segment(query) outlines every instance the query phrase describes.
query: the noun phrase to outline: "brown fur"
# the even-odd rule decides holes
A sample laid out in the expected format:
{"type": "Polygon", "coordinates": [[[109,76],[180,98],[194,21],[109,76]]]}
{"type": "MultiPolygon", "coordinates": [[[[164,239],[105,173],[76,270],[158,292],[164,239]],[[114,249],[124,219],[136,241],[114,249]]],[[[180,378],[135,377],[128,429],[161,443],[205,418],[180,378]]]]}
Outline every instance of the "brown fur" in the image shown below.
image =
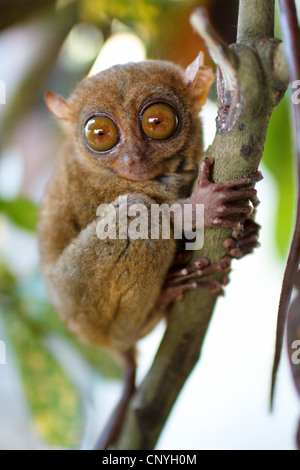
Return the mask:
{"type": "Polygon", "coordinates": [[[39,232],[42,266],[50,297],[63,320],[71,331],[86,342],[103,345],[118,351],[126,351],[161,318],[162,312],[152,314],[167,272],[173,260],[176,249],[175,240],[98,240],[96,233],[97,218],[96,209],[100,204],[113,202],[121,195],[130,195],[129,204],[141,202],[150,207],[151,203],[171,203],[190,196],[202,153],[202,138],[201,123],[198,115],[212,80],[213,75],[210,69],[198,67],[192,77],[176,66],[166,62],[151,61],[114,67],[84,80],[67,101],[51,92],[46,93],[46,101],[51,111],[63,120],[68,137],[41,206],[39,232]],[[142,134],[140,123],[140,111],[149,103],[162,101],[171,104],[177,111],[179,118],[179,128],[173,137],[164,141],[151,141],[142,134]],[[88,117],[95,113],[105,113],[112,117],[119,128],[120,140],[115,148],[104,154],[97,154],[85,145],[84,126],[88,117]],[[132,156],[139,155],[138,160],[132,156]]]}

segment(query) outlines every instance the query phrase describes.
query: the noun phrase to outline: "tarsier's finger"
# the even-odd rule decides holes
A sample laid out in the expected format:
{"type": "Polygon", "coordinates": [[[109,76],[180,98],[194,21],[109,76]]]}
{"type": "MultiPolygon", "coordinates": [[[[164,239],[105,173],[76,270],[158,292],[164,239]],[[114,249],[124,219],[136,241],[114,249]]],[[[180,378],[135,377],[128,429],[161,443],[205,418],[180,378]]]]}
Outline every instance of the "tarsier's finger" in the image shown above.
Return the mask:
{"type": "Polygon", "coordinates": [[[242,178],[226,183],[225,187],[226,187],[229,189],[239,188],[245,186],[252,184],[254,184],[262,180],[263,178],[263,176],[261,172],[258,172],[253,175],[254,176],[242,178]]]}
{"type": "MultiPolygon", "coordinates": [[[[240,248],[241,247],[237,248],[242,252],[242,256],[253,253],[254,249],[259,247],[260,245],[260,243],[258,241],[257,243],[251,244],[247,244],[240,248]]],[[[234,257],[235,252],[232,250],[231,249],[230,252],[232,251],[234,252],[230,255],[234,257]]]]}
{"type": "Polygon", "coordinates": [[[187,281],[201,277],[203,274],[204,273],[200,270],[196,270],[192,272],[191,272],[188,274],[178,275],[177,277],[169,278],[165,284],[165,287],[168,288],[177,286],[181,285],[185,285],[184,283],[187,281]]]}
{"type": "Polygon", "coordinates": [[[228,249],[232,249],[237,247],[243,250],[243,247],[248,246],[252,246],[254,247],[259,246],[258,237],[255,233],[245,238],[242,238],[238,240],[232,239],[228,239],[224,242],[223,246],[228,249]]]}
{"type": "Polygon", "coordinates": [[[213,293],[217,293],[220,295],[225,295],[222,287],[227,281],[227,276],[223,278],[222,282],[216,281],[207,281],[193,282],[186,284],[182,284],[175,286],[166,287],[161,294],[157,307],[162,310],[165,310],[169,305],[175,301],[181,301],[183,297],[184,292],[193,290],[202,289],[207,290],[213,293]]]}
{"type": "Polygon", "coordinates": [[[257,244],[258,244],[258,240],[259,238],[257,234],[255,233],[253,234],[248,236],[244,238],[240,238],[240,239],[235,241],[232,247],[235,248],[233,247],[237,246],[241,248],[247,245],[251,245],[252,244],[253,246],[257,244]]]}
{"type": "Polygon", "coordinates": [[[239,259],[248,254],[252,253],[254,249],[260,246],[259,241],[258,243],[258,238],[255,234],[251,236],[237,241],[233,239],[227,239],[223,244],[225,248],[229,250],[229,254],[234,258],[239,259]]]}
{"type": "Polygon", "coordinates": [[[248,189],[246,190],[232,190],[227,192],[224,192],[224,198],[227,202],[231,202],[244,199],[248,199],[252,200],[256,197],[257,191],[254,189],[248,189]]]}
{"type": "Polygon", "coordinates": [[[259,231],[262,227],[251,219],[247,218],[244,223],[243,225],[243,229],[240,231],[233,231],[232,236],[232,238],[238,240],[247,238],[251,235],[256,233],[258,237],[259,235],[259,231]]]}
{"type": "Polygon", "coordinates": [[[254,212],[252,206],[244,206],[236,205],[224,204],[218,208],[218,211],[221,216],[224,216],[232,214],[241,214],[250,215],[254,212]]]}
{"type": "Polygon", "coordinates": [[[229,218],[221,217],[216,217],[213,221],[214,226],[219,227],[229,227],[235,229],[233,230],[239,231],[241,228],[241,224],[240,222],[229,218]]]}
{"type": "Polygon", "coordinates": [[[211,265],[203,269],[202,270],[202,275],[205,275],[220,272],[230,272],[231,266],[231,261],[230,257],[224,257],[219,263],[211,265]]]}
{"type": "Polygon", "coordinates": [[[260,201],[258,197],[257,198],[257,193],[254,189],[255,193],[252,197],[249,198],[254,208],[258,207],[260,205],[260,201]]]}
{"type": "Polygon", "coordinates": [[[208,258],[200,258],[193,263],[193,264],[196,268],[197,269],[202,269],[206,267],[207,266],[209,266],[210,262],[208,258]]]}
{"type": "Polygon", "coordinates": [[[217,273],[222,272],[226,273],[230,272],[231,264],[231,259],[229,256],[225,256],[219,263],[213,265],[209,265],[209,260],[206,258],[201,258],[195,262],[191,264],[185,268],[176,272],[172,273],[168,277],[165,284],[165,287],[168,288],[180,285],[185,285],[184,283],[189,280],[199,278],[209,274],[217,273]],[[201,265],[201,269],[197,268],[201,265]]]}
{"type": "Polygon", "coordinates": [[[191,273],[197,271],[201,270],[210,264],[209,260],[206,258],[199,258],[199,259],[192,263],[190,263],[181,268],[173,269],[168,273],[168,278],[172,279],[172,278],[180,276],[186,276],[191,273]]]}
{"type": "Polygon", "coordinates": [[[198,184],[201,186],[204,186],[208,184],[210,184],[209,177],[209,172],[210,168],[213,164],[214,163],[214,159],[212,157],[208,157],[210,158],[206,158],[200,165],[199,174],[198,184]]]}
{"type": "Polygon", "coordinates": [[[203,282],[195,282],[191,284],[193,290],[194,289],[202,289],[207,290],[213,293],[219,293],[220,295],[224,295],[224,292],[222,288],[222,283],[218,281],[205,281],[207,282],[201,281],[203,282]]]}

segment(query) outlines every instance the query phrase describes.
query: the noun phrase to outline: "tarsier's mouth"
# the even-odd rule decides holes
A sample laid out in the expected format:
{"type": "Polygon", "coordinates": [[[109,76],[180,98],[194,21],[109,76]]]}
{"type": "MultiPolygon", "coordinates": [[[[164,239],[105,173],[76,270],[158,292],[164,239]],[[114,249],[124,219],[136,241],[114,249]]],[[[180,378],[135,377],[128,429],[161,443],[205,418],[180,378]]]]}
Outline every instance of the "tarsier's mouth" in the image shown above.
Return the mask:
{"type": "Polygon", "coordinates": [[[156,177],[156,174],[152,175],[149,175],[149,173],[131,173],[123,174],[125,173],[120,174],[119,172],[119,175],[120,177],[130,181],[137,182],[146,182],[152,180],[156,177]]]}
{"type": "Polygon", "coordinates": [[[122,171],[118,171],[119,176],[130,181],[137,182],[145,182],[153,180],[158,176],[161,175],[161,168],[156,166],[151,169],[150,168],[144,169],[140,171],[136,170],[135,172],[133,169],[126,171],[126,169],[122,171]]]}

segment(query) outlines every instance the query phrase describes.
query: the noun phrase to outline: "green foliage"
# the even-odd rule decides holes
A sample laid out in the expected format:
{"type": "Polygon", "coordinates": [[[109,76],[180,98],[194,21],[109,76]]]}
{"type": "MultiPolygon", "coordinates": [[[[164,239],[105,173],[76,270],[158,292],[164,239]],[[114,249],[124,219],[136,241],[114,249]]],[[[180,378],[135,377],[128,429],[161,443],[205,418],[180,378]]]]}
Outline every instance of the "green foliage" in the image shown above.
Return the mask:
{"type": "Polygon", "coordinates": [[[294,223],[295,207],[295,194],[296,182],[295,159],[295,152],[293,143],[291,111],[289,93],[286,96],[275,110],[271,118],[264,154],[263,162],[274,177],[278,191],[278,200],[273,202],[277,205],[274,235],[278,250],[281,256],[285,257],[288,251],[294,223]]]}
{"type": "Polygon", "coordinates": [[[39,434],[51,445],[69,448],[73,448],[79,445],[82,429],[82,421],[81,402],[79,394],[58,362],[47,350],[41,339],[17,311],[7,310],[3,314],[11,342],[14,347],[22,379],[25,392],[32,415],[34,424],[39,434]]]}
{"type": "Polygon", "coordinates": [[[4,213],[12,222],[20,228],[30,231],[34,232],[36,230],[38,218],[38,209],[36,205],[31,201],[27,199],[21,197],[16,199],[10,200],[5,200],[0,198],[0,213],[4,213]]]}
{"type": "Polygon", "coordinates": [[[140,24],[151,32],[155,30],[160,11],[166,2],[165,0],[95,0],[92,2],[84,0],[81,0],[80,7],[81,16],[83,20],[92,23],[97,22],[101,24],[105,19],[105,17],[116,18],[132,26],[136,23],[140,24]]]}
{"type": "MultiPolygon", "coordinates": [[[[52,306],[46,300],[31,296],[27,296],[22,288],[22,293],[20,299],[23,311],[26,318],[40,335],[44,336],[49,335],[58,336],[68,343],[73,349],[78,351],[90,366],[91,366],[99,373],[107,378],[114,379],[119,379],[121,376],[121,370],[119,365],[114,360],[109,353],[100,348],[83,344],[76,340],[76,338],[68,332],[63,324],[58,317],[56,312],[52,306]]],[[[28,285],[26,285],[26,290],[28,289],[28,285]]]]}
{"type": "Polygon", "coordinates": [[[0,316],[3,321],[16,357],[16,362],[19,368],[25,393],[35,429],[40,436],[53,446],[65,448],[76,448],[80,443],[84,419],[80,394],[59,361],[46,346],[45,339],[52,337],[59,337],[91,367],[97,373],[108,378],[118,379],[121,375],[121,369],[106,351],[97,348],[84,345],[78,342],[66,329],[57,316],[56,312],[46,299],[40,293],[41,281],[39,277],[31,278],[25,282],[13,275],[4,265],[0,263],[0,316]]]}

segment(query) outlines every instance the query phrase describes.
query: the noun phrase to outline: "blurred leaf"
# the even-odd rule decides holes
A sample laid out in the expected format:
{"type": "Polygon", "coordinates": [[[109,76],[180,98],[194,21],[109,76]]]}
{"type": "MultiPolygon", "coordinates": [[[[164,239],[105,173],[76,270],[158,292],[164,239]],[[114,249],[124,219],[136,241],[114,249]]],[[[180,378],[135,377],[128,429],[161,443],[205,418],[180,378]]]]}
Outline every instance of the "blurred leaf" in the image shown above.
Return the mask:
{"type": "Polygon", "coordinates": [[[79,396],[76,390],[58,363],[46,349],[42,342],[20,315],[13,310],[6,310],[3,316],[12,343],[15,349],[26,395],[33,417],[34,424],[39,434],[51,445],[67,448],[74,448],[79,445],[82,429],[82,415],[79,396]]]}
{"type": "Polygon", "coordinates": [[[24,0],[1,0],[1,9],[0,26],[0,30],[6,27],[8,27],[25,19],[30,18],[38,14],[46,9],[51,5],[55,5],[55,0],[43,0],[43,3],[39,0],[27,0],[25,3],[24,0]]]}
{"type": "Polygon", "coordinates": [[[41,100],[47,83],[52,72],[62,46],[70,30],[77,20],[77,4],[69,3],[65,7],[58,10],[52,8],[38,18],[37,24],[40,28],[40,50],[32,60],[31,65],[28,70],[23,76],[21,81],[9,105],[5,109],[2,126],[2,145],[9,141],[17,126],[18,120],[24,116],[32,106],[37,106],[39,100],[41,100]]]}
{"type": "Polygon", "coordinates": [[[105,19],[105,14],[111,18],[116,18],[132,26],[135,23],[140,23],[151,32],[155,30],[159,18],[160,8],[165,4],[167,0],[96,0],[92,1],[85,0],[81,0],[80,5],[80,12],[82,20],[88,22],[101,24],[105,19]]]}
{"type": "Polygon", "coordinates": [[[274,177],[278,188],[278,204],[277,209],[275,234],[277,247],[281,256],[285,257],[289,249],[292,232],[294,227],[295,205],[295,189],[296,185],[295,156],[292,133],[292,122],[290,114],[290,97],[288,93],[280,104],[275,110],[271,119],[263,158],[263,162],[274,177]]]}
{"type": "Polygon", "coordinates": [[[35,203],[29,200],[24,198],[20,198],[12,200],[5,200],[0,198],[0,212],[4,213],[9,219],[19,227],[31,231],[35,231],[37,226],[38,216],[38,209],[35,203]]]}
{"type": "Polygon", "coordinates": [[[107,351],[99,347],[86,345],[78,341],[74,336],[69,333],[64,325],[59,318],[55,310],[49,302],[40,300],[35,298],[31,298],[22,296],[21,304],[22,312],[34,325],[36,329],[40,331],[42,335],[52,334],[61,336],[75,349],[76,349],[95,370],[103,376],[112,379],[120,379],[122,376],[122,371],[120,366],[107,351]]]}
{"type": "Polygon", "coordinates": [[[8,270],[4,264],[0,261],[0,297],[1,299],[3,295],[6,296],[11,295],[15,289],[16,284],[16,280],[12,273],[8,270]]]}
{"type": "Polygon", "coordinates": [[[91,346],[85,345],[81,343],[74,338],[72,338],[71,341],[74,345],[81,353],[86,360],[94,367],[105,377],[111,379],[122,379],[122,370],[121,366],[117,363],[109,353],[103,349],[95,346],[91,346]]]}

